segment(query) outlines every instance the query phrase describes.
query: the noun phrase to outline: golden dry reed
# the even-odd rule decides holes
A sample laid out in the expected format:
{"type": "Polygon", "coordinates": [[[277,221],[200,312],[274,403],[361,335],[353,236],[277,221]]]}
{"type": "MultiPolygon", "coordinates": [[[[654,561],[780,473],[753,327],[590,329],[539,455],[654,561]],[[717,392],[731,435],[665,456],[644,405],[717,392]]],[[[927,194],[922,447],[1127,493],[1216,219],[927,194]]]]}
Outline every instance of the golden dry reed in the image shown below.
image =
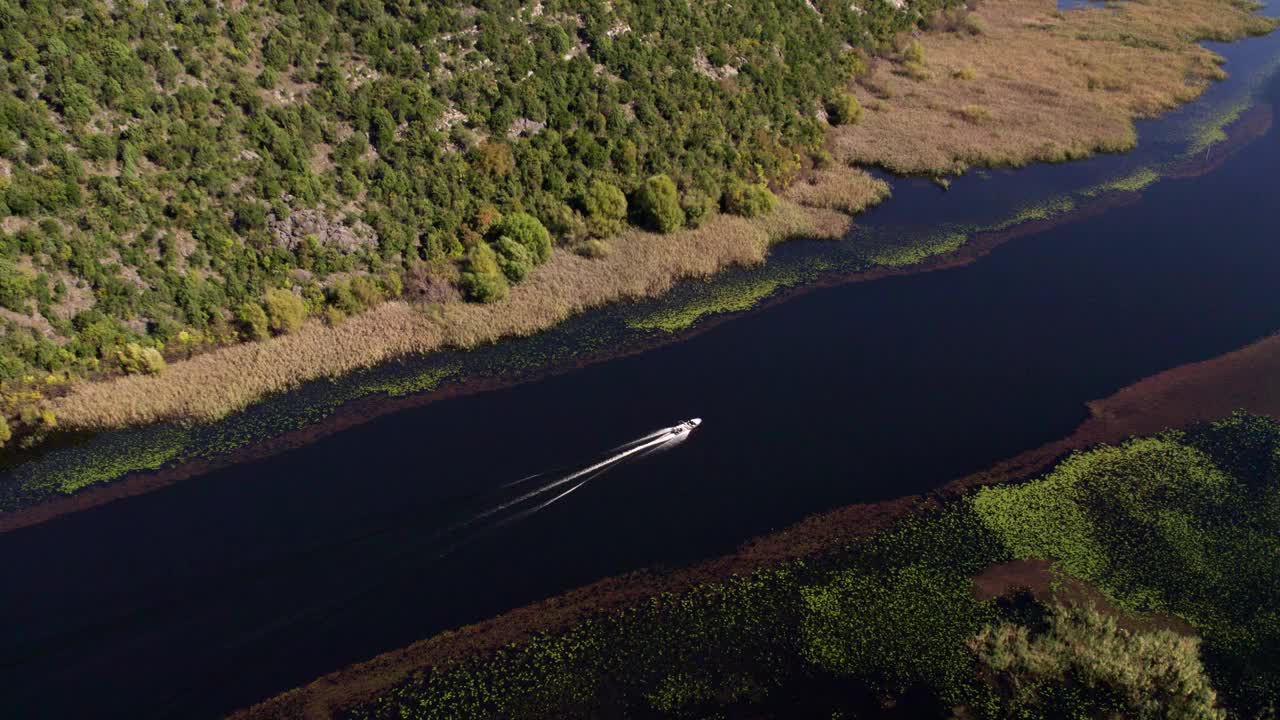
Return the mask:
{"type": "Polygon", "coordinates": [[[213,421],[270,393],[285,390],[308,380],[343,374],[410,353],[424,353],[449,347],[466,348],[508,336],[528,335],[590,308],[621,299],[647,297],[667,291],[677,279],[709,276],[731,265],[761,263],[770,244],[796,235],[836,237],[849,225],[847,216],[804,208],[784,199],[775,213],[758,221],[720,214],[698,229],[662,235],[633,230],[611,241],[612,251],[603,259],[585,259],[560,249],[524,282],[513,287],[507,300],[494,304],[450,303],[429,312],[400,301],[386,303],[332,328],[313,320],[295,334],[224,348],[170,365],[164,373],[154,376],[128,376],[78,385],[70,395],[52,402],[64,428],[102,429],[167,420],[213,421]]]}
{"type": "Polygon", "coordinates": [[[215,420],[262,397],[316,378],[340,375],[407,354],[470,347],[504,337],[535,333],[587,309],[621,299],[654,296],[682,278],[709,276],[730,265],[762,262],[771,243],[797,236],[838,238],[849,229],[851,215],[888,197],[888,187],[851,164],[879,165],[904,173],[945,174],[972,165],[1019,165],[1034,161],[1057,161],[1131,147],[1135,141],[1134,121],[1196,98],[1212,79],[1223,77],[1217,56],[1195,44],[1199,39],[1228,39],[1270,31],[1276,24],[1233,0],[1153,0],[1058,12],[1052,0],[986,0],[971,24],[981,32],[932,32],[921,37],[923,60],[876,60],[855,91],[867,109],[862,124],[831,129],[831,145],[837,164],[788,188],[777,211],[758,221],[720,215],[701,228],[662,236],[633,230],[612,241],[612,252],[604,259],[585,259],[560,250],[525,282],[514,287],[507,301],[491,305],[453,303],[428,313],[402,302],[389,302],[331,329],[314,320],[295,335],[225,348],[172,365],[160,376],[131,376],[78,385],[51,404],[64,428],[103,429],[167,420],[215,420]]]}
{"type": "Polygon", "coordinates": [[[1106,6],[1057,11],[1054,0],[987,0],[975,11],[982,33],[932,32],[921,37],[925,73],[909,73],[900,59],[876,59],[854,90],[866,109],[861,124],[832,129],[834,154],[848,162],[881,166],[900,173],[941,175],[962,170],[969,165],[1018,166],[1037,161],[1056,162],[1130,148],[1137,142],[1133,119],[1148,117],[1196,98],[1212,80],[1223,77],[1219,57],[1196,43],[1205,39],[1227,40],[1272,31],[1276,21],[1256,15],[1248,4],[1229,0],[1154,0],[1110,3],[1106,6]]]}

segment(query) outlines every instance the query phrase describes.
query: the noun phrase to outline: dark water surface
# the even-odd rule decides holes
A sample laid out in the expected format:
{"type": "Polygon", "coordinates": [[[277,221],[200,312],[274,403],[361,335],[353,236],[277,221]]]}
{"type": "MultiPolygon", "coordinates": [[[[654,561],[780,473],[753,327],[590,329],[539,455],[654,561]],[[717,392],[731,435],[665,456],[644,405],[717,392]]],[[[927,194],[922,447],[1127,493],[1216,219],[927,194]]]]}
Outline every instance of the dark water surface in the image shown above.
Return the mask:
{"type": "MultiPolygon", "coordinates": [[[[1280,329],[1280,247],[1276,231],[1280,134],[1273,130],[1209,176],[1153,184],[1138,203],[1009,244],[968,268],[816,290],[722,323],[680,342],[513,387],[439,402],[378,419],[308,446],[0,537],[0,704],[3,717],[214,717],[374,654],[607,576],[657,564],[677,565],[724,553],[743,541],[833,507],[923,491],[1070,432],[1084,418],[1084,403],[1168,367],[1216,356],[1280,329]],[[540,470],[584,464],[614,445],[695,415],[706,423],[682,446],[617,468],[536,515],[500,529],[442,558],[436,532],[484,505],[473,495],[540,470]]],[[[867,222],[887,228],[996,217],[1010,197],[1042,197],[1067,184],[1107,175],[1168,151],[1161,138],[1196,109],[1143,126],[1144,149],[1132,156],[961,178],[949,193],[903,181],[894,199],[867,222]]],[[[778,262],[825,251],[817,243],[780,247],[778,262]]],[[[1232,51],[1245,64],[1264,43],[1232,51]]],[[[1280,103],[1274,82],[1263,97],[1280,103]]]]}

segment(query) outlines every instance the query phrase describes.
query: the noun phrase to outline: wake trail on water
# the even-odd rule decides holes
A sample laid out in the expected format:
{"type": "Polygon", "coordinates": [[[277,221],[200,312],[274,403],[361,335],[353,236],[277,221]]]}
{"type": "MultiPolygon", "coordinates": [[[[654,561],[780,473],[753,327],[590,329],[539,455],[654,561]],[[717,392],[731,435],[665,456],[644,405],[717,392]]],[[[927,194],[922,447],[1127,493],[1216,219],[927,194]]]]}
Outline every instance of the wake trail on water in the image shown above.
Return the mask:
{"type": "MultiPolygon", "coordinates": [[[[609,468],[631,457],[657,447],[678,437],[674,432],[674,428],[668,428],[622,446],[632,445],[627,449],[616,453],[596,463],[567,475],[482,512],[456,527],[461,528],[467,527],[578,479],[589,476],[609,468]]],[[[508,485],[520,484],[523,480],[508,485]]],[[[555,499],[568,494],[564,493],[555,499]]],[[[546,507],[540,504],[539,508],[546,507]]]]}
{"type": "MultiPolygon", "coordinates": [[[[456,523],[417,539],[406,538],[380,577],[350,591],[304,603],[291,612],[252,624],[224,637],[231,658],[208,672],[203,686],[184,689],[157,699],[152,705],[159,712],[170,712],[185,700],[220,684],[233,682],[248,664],[268,664],[275,653],[262,651],[261,642],[293,633],[302,626],[316,632],[371,596],[392,587],[409,575],[418,574],[468,544],[547,509],[619,465],[658,452],[664,452],[689,439],[689,432],[675,432],[682,425],[671,425],[611,448],[605,458],[561,477],[556,470],[545,471],[505,483],[484,495],[489,497],[551,475],[550,482],[482,511],[461,523],[456,523]],[[547,496],[565,485],[569,488],[547,496]]],[[[292,557],[290,562],[275,562],[239,573],[230,584],[240,592],[279,575],[298,562],[317,561],[335,551],[356,552],[356,548],[411,528],[412,524],[381,528],[346,541],[313,548],[292,557]]],[[[165,608],[160,614],[179,615],[182,606],[165,608]]]]}

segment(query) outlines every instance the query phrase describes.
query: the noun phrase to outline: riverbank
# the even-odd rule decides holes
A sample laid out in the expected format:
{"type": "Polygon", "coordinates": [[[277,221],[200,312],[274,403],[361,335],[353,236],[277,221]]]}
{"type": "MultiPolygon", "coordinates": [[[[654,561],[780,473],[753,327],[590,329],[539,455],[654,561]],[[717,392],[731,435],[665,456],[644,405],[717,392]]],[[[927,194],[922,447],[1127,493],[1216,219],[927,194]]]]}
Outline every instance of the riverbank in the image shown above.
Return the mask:
{"type": "MultiPolygon", "coordinates": [[[[194,458],[176,457],[158,447],[141,451],[150,461],[126,453],[116,462],[71,473],[72,477],[86,476],[47,498],[0,512],[0,532],[8,532],[120,499],[136,496],[235,464],[263,459],[391,414],[438,401],[490,391],[689,339],[731,318],[714,304],[698,303],[692,308],[681,308],[626,323],[666,330],[575,357],[571,363],[550,365],[532,375],[467,377],[431,391],[438,382],[455,372],[446,366],[396,382],[375,381],[375,387],[386,387],[386,394],[344,388],[314,419],[276,435],[269,434],[194,458]],[[123,479],[107,483],[117,476],[106,468],[118,466],[123,479]],[[698,325],[690,331],[686,327],[695,319],[698,325]]],[[[901,241],[892,252],[880,251],[882,262],[865,271],[827,272],[803,282],[792,280],[763,280],[755,284],[765,289],[766,298],[727,296],[730,308],[762,310],[822,288],[963,267],[981,259],[1008,242],[1078,222],[1142,201],[1143,192],[1158,179],[1187,180],[1218,170],[1239,151],[1266,134],[1272,128],[1273,112],[1270,103],[1259,100],[1248,106],[1238,106],[1195,132],[1216,136],[1212,152],[1189,154],[1047,203],[1021,209],[1008,218],[981,228],[966,228],[956,249],[941,253],[929,251],[935,244],[927,234],[922,241],[901,241]]],[[[876,185],[864,184],[866,199],[880,194],[876,185]]]]}
{"type": "Polygon", "coordinates": [[[871,72],[856,91],[867,99],[863,124],[833,129],[830,143],[837,171],[816,175],[820,186],[794,185],[778,211],[759,221],[719,215],[702,228],[665,235],[633,232],[614,240],[609,257],[589,260],[560,250],[505,302],[485,306],[454,303],[424,309],[401,302],[386,303],[331,329],[316,322],[294,335],[223,349],[173,364],[159,376],[131,376],[78,385],[49,404],[64,429],[96,431],[158,422],[209,421],[308,380],[347,373],[403,355],[469,347],[506,337],[536,333],[592,306],[662,293],[682,278],[705,277],[732,265],[762,262],[772,243],[795,237],[840,237],[849,229],[849,215],[883,199],[884,189],[850,164],[863,163],[933,173],[963,169],[966,164],[1017,165],[1040,160],[1063,160],[1132,146],[1133,121],[1195,98],[1220,73],[1212,53],[1196,45],[1197,40],[1236,38],[1268,31],[1275,23],[1233,3],[1210,0],[1176,0],[1156,6],[1140,5],[1058,12],[1049,2],[1015,0],[987,3],[974,13],[982,28],[978,35],[942,27],[919,38],[923,58],[904,51],[873,62],[871,72]],[[1052,133],[1033,143],[1026,132],[1011,132],[1003,108],[1039,108],[1047,96],[1062,99],[1052,133]],[[987,95],[1000,101],[981,112],[952,104],[957,93],[987,95]],[[934,136],[903,135],[904,129],[918,126],[934,136]],[[1103,84],[1091,82],[1089,72],[1105,71],[1103,84]],[[1045,42],[1053,43],[1054,53],[1033,52],[1045,42]],[[931,107],[928,123],[915,117],[931,107]],[[1104,58],[1097,67],[1084,56],[1104,58]]]}
{"type": "Polygon", "coordinates": [[[591,619],[639,605],[662,593],[677,593],[799,559],[813,558],[889,528],[906,517],[930,511],[981,486],[1012,483],[1042,473],[1070,453],[1225,416],[1238,409],[1280,420],[1280,383],[1274,379],[1280,366],[1280,338],[1279,334],[1217,358],[1168,370],[1129,386],[1105,398],[1089,403],[1089,418],[1067,437],[1022,453],[981,472],[955,480],[932,494],[902,497],[886,502],[850,506],[811,517],[785,530],[750,541],[733,554],[670,573],[640,572],[608,579],[498,617],[436,636],[334,673],[234,715],[238,718],[328,718],[368,701],[423,670],[481,656],[545,633],[557,634],[591,619]]]}
{"type": "Polygon", "coordinates": [[[1280,423],[1237,413],[1221,421],[1076,453],[1042,476],[1018,485],[990,486],[947,500],[854,542],[829,547],[827,553],[652,598],[636,606],[478,658],[434,668],[397,686],[349,716],[367,718],[607,717],[714,710],[722,717],[785,717],[816,706],[826,716],[861,706],[878,715],[891,706],[911,717],[1032,717],[1029,706],[1078,717],[1146,715],[1140,708],[1194,708],[1193,717],[1251,716],[1273,705],[1280,669],[1268,649],[1280,630],[1270,610],[1276,600],[1275,507],[1276,477],[1269,471],[1280,440],[1280,423]],[[1063,610],[1102,614],[1109,622],[1090,622],[1055,649],[1045,618],[1063,610]],[[1053,670],[1056,663],[1093,669],[1079,673],[1053,670]],[[1036,661],[1018,663],[1030,640],[1036,661]]]}

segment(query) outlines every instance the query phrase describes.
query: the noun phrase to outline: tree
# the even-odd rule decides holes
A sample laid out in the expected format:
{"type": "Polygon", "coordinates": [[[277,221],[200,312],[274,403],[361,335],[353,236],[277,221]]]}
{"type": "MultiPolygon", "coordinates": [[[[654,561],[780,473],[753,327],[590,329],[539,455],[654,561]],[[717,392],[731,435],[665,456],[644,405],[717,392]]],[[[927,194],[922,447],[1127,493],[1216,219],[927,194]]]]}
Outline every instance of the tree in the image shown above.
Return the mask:
{"type": "Polygon", "coordinates": [[[656,175],[647,179],[636,194],[636,209],[640,219],[645,226],[662,233],[671,233],[683,227],[686,217],[681,205],[675,184],[668,175],[656,175]]]}
{"type": "Polygon", "coordinates": [[[685,214],[686,226],[692,228],[699,228],[715,213],[717,202],[709,195],[696,189],[686,193],[680,202],[685,214]]]}
{"type": "Polygon", "coordinates": [[[502,236],[495,244],[499,266],[506,279],[513,283],[520,282],[531,272],[534,262],[525,246],[506,236],[502,236]]]}
{"type": "Polygon", "coordinates": [[[549,230],[535,217],[525,212],[516,212],[506,216],[493,226],[493,236],[512,240],[524,247],[528,254],[528,259],[535,264],[545,262],[550,256],[552,244],[549,230]]]}
{"type": "Polygon", "coordinates": [[[834,96],[827,104],[828,119],[831,124],[837,126],[841,125],[856,124],[862,119],[863,109],[856,97],[852,93],[842,92],[834,96]]]}
{"type": "Polygon", "coordinates": [[[764,215],[770,212],[776,207],[777,199],[764,183],[752,184],[737,180],[730,183],[724,194],[723,201],[725,211],[747,217],[756,217],[764,215]]]}
{"type": "Polygon", "coordinates": [[[127,343],[125,347],[117,352],[117,359],[122,369],[128,374],[159,374],[166,366],[163,357],[156,348],[148,347],[143,347],[137,343],[127,343]]]}
{"type": "Polygon", "coordinates": [[[605,238],[619,233],[623,226],[627,211],[627,203],[625,195],[616,186],[600,181],[594,181],[588,188],[582,199],[583,206],[586,213],[587,228],[589,233],[596,237],[605,238]]]}
{"type": "Polygon", "coordinates": [[[252,302],[246,302],[239,306],[236,312],[236,318],[242,330],[247,337],[253,340],[262,340],[269,337],[269,321],[266,313],[258,303],[252,302]]]}
{"type": "Polygon", "coordinates": [[[20,269],[13,262],[0,256],[0,306],[24,313],[27,312],[28,301],[34,293],[33,283],[29,275],[20,269]]]}
{"type": "Polygon", "coordinates": [[[0,447],[3,447],[12,437],[12,432],[8,423],[4,416],[0,415],[0,447]]]}
{"type": "Polygon", "coordinates": [[[461,285],[468,298],[472,300],[484,303],[498,302],[506,298],[508,293],[507,280],[501,271],[496,253],[486,242],[479,242],[470,249],[467,258],[467,270],[461,274],[461,285]]]}
{"type": "Polygon", "coordinates": [[[306,318],[307,312],[306,306],[302,299],[293,293],[285,289],[276,288],[267,291],[265,298],[266,312],[268,316],[271,330],[279,335],[290,334],[301,328],[306,318]]]}

